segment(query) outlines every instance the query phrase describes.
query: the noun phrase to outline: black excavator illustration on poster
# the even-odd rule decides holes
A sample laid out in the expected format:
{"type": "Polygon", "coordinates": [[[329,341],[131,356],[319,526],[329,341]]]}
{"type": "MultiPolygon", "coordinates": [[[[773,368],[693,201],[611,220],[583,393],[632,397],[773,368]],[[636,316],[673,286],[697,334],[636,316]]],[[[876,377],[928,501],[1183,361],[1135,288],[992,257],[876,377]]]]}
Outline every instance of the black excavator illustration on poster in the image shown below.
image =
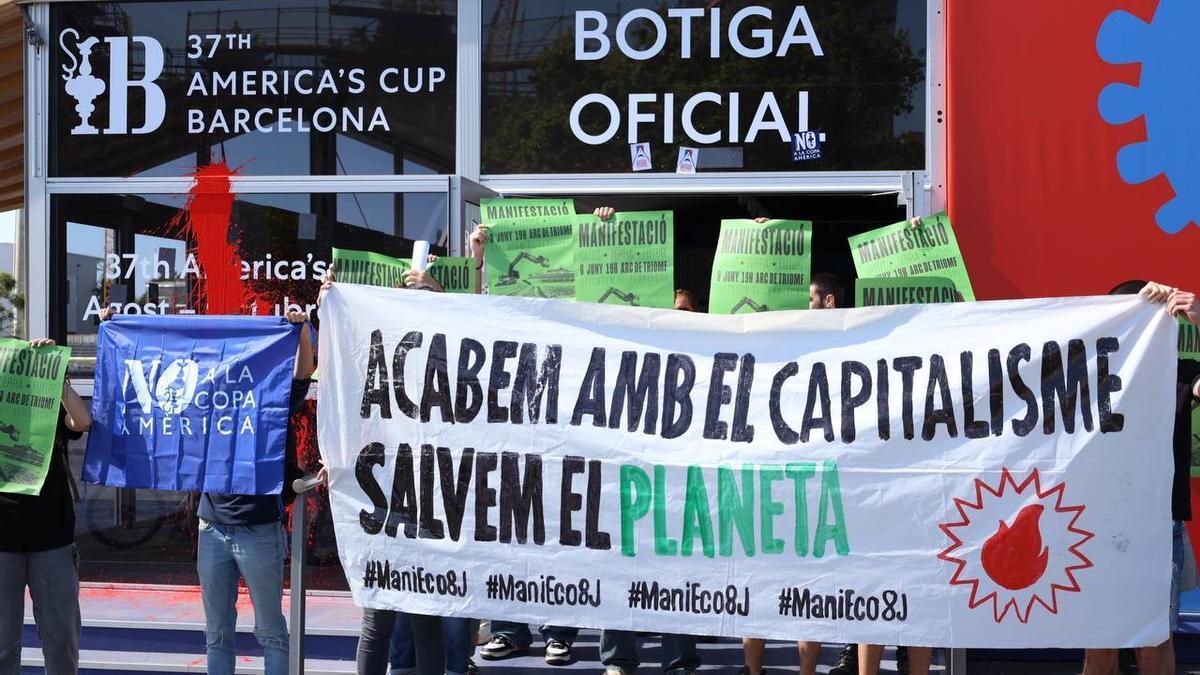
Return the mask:
{"type": "Polygon", "coordinates": [[[743,307],[747,307],[754,312],[760,312],[769,311],[769,307],[765,304],[761,304],[747,297],[742,297],[733,307],[729,313],[734,314],[739,313],[743,307]]]}
{"type": "Polygon", "coordinates": [[[533,255],[526,251],[520,251],[510,263],[507,273],[497,281],[497,286],[502,287],[524,283],[529,287],[527,295],[534,295],[545,298],[556,297],[562,294],[548,293],[542,288],[542,284],[564,284],[573,282],[574,276],[571,270],[563,268],[553,268],[545,256],[533,255]],[[518,269],[518,264],[528,262],[535,267],[533,273],[522,274],[518,269]]]}
{"type": "Polygon", "coordinates": [[[609,287],[605,293],[600,296],[598,302],[602,304],[606,303],[610,297],[614,297],[625,304],[633,306],[639,306],[639,299],[637,295],[633,293],[623,291],[614,287],[609,287]]]}

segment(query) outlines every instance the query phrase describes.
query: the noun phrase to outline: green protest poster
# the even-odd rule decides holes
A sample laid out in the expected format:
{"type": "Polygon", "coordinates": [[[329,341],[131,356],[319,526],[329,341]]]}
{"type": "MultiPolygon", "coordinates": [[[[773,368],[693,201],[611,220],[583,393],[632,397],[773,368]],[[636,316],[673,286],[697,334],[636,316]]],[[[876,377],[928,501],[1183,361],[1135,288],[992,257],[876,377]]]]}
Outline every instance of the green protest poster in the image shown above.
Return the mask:
{"type": "Polygon", "coordinates": [[[576,258],[575,297],[578,301],[649,307],[670,308],[674,307],[674,279],[673,212],[668,211],[618,213],[606,222],[590,215],[576,217],[577,247],[576,258]]]}
{"type": "Polygon", "coordinates": [[[502,198],[485,198],[480,201],[481,221],[487,224],[497,224],[515,220],[560,220],[575,216],[575,209],[573,199],[524,199],[502,198]]]}
{"type": "Polygon", "coordinates": [[[713,266],[709,304],[710,314],[729,314],[788,309],[804,309],[808,307],[811,275],[811,221],[773,220],[760,224],[750,220],[723,220],[713,266]]]}
{"type": "Polygon", "coordinates": [[[905,221],[850,237],[849,242],[857,273],[860,278],[901,278],[933,275],[949,278],[965,300],[974,301],[975,297],[954,231],[947,215],[943,212],[922,219],[922,224],[915,228],[905,221]]]}
{"type": "Polygon", "coordinates": [[[335,267],[335,278],[337,282],[387,287],[393,288],[403,286],[405,273],[411,266],[410,261],[364,251],[332,248],[332,261],[335,267]]]}
{"type": "Polygon", "coordinates": [[[909,277],[907,278],[861,278],[856,281],[856,307],[954,302],[962,300],[951,279],[940,277],[909,277]]]}
{"type": "Polygon", "coordinates": [[[69,347],[43,347],[33,350],[26,341],[2,338],[0,342],[0,492],[30,495],[39,495],[49,469],[56,434],[64,380],[71,351],[69,347]]]}
{"type": "MultiPolygon", "coordinates": [[[[1179,318],[1178,347],[1179,358],[1200,361],[1200,329],[1195,325],[1184,319],[1179,318]]],[[[1191,476],[1200,478],[1200,408],[1193,400],[1191,412],[1191,476]]]]}
{"type": "Polygon", "coordinates": [[[473,294],[477,292],[477,276],[476,272],[477,262],[473,257],[440,257],[429,265],[428,272],[434,277],[447,293],[458,293],[473,294]]]}
{"type": "Polygon", "coordinates": [[[553,298],[570,300],[575,298],[575,270],[576,248],[574,214],[568,218],[553,220],[534,218],[500,221],[489,229],[485,258],[488,281],[488,292],[492,295],[502,295],[553,298]]]}
{"type": "Polygon", "coordinates": [[[1190,359],[1200,361],[1200,329],[1195,325],[1185,319],[1180,318],[1178,321],[1179,326],[1178,339],[1178,346],[1179,358],[1184,359],[1190,359]]]}

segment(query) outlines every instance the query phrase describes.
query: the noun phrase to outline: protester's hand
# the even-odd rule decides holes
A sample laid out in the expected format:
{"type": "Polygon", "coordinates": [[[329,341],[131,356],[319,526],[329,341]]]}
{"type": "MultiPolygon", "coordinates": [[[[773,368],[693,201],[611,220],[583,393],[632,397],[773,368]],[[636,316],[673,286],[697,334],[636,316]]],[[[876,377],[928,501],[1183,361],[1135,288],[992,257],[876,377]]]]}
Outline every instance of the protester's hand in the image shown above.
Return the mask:
{"type": "Polygon", "coordinates": [[[754,222],[759,224],[763,224],[767,222],[768,222],[768,218],[764,216],[762,216],[754,218],[754,222]]]}
{"type": "Polygon", "coordinates": [[[912,229],[917,229],[921,227],[922,223],[922,217],[918,216],[910,219],[909,224],[912,229]]]}
{"type": "Polygon", "coordinates": [[[328,469],[323,465],[319,470],[316,475],[317,480],[324,485],[328,485],[328,477],[329,479],[328,469]]]}
{"type": "Polygon", "coordinates": [[[309,317],[305,312],[298,310],[291,310],[286,313],[286,317],[289,322],[293,324],[303,324],[307,322],[309,317]]]}
{"type": "Polygon", "coordinates": [[[432,264],[436,262],[438,260],[439,256],[434,254],[429,254],[427,257],[427,262],[428,264],[432,264]]]}
{"type": "Polygon", "coordinates": [[[325,274],[317,297],[316,304],[319,308],[322,303],[329,290],[331,289],[335,280],[334,277],[334,266],[330,265],[327,269],[325,274]]]}
{"type": "Polygon", "coordinates": [[[491,226],[487,224],[477,224],[469,236],[469,247],[473,256],[477,262],[482,263],[484,256],[485,247],[488,239],[488,228],[491,226]]]}
{"type": "Polygon", "coordinates": [[[1168,310],[1172,316],[1185,318],[1194,324],[1200,325],[1200,306],[1194,293],[1177,289],[1170,296],[1168,303],[1168,310]]]}
{"type": "Polygon", "coordinates": [[[615,211],[614,207],[604,206],[595,209],[593,215],[603,221],[609,220],[615,215],[615,211]]]}
{"type": "Polygon", "coordinates": [[[409,269],[404,276],[404,287],[428,288],[438,292],[445,291],[438,281],[426,270],[409,269]]]}
{"type": "Polygon", "coordinates": [[[102,309],[99,314],[99,318],[100,322],[109,321],[116,313],[115,309],[111,306],[107,306],[102,309]]]}
{"type": "Polygon", "coordinates": [[[1158,304],[1166,303],[1172,294],[1176,289],[1152,281],[1147,283],[1145,287],[1139,293],[1143,298],[1150,302],[1158,304]]]}
{"type": "Polygon", "coordinates": [[[56,343],[53,339],[47,338],[38,338],[30,340],[29,344],[31,348],[52,347],[56,345],[56,343]]]}

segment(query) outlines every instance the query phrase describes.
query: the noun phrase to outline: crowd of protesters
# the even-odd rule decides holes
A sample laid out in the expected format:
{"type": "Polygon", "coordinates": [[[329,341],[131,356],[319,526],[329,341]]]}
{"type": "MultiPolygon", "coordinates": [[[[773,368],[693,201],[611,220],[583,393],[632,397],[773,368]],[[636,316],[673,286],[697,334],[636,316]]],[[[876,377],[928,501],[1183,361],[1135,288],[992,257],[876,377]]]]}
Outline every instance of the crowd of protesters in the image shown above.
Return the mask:
{"type": "MultiPolygon", "coordinates": [[[[38,496],[0,495],[0,675],[19,674],[25,590],[29,590],[48,675],[77,673],[81,622],[78,598],[78,556],[74,543],[74,505],[79,496],[67,462],[67,441],[79,438],[92,425],[89,409],[67,380],[64,386],[51,468],[38,496]]],[[[236,607],[239,579],[244,579],[254,608],[254,635],[262,648],[266,675],[287,673],[288,632],[282,609],[287,543],[283,521],[293,478],[297,477],[295,434],[290,432],[283,495],[201,495],[197,564],[206,623],[207,673],[229,675],[235,670],[236,607]]],[[[472,658],[480,641],[480,621],[364,608],[357,658],[359,675],[460,675],[477,670],[472,658]]],[[[1190,520],[1190,406],[1200,398],[1200,362],[1179,360],[1175,401],[1163,402],[1174,407],[1172,517],[1174,574],[1170,602],[1170,627],[1176,629],[1185,552],[1183,522],[1190,520]]],[[[488,633],[478,651],[483,660],[499,661],[530,652],[533,637],[528,625],[490,617],[488,633]]],[[[1192,293],[1146,281],[1128,281],[1113,288],[1112,294],[1141,294],[1147,301],[1164,304],[1169,314],[1200,324],[1200,307],[1192,293]]],[[[636,633],[604,629],[600,639],[600,660],[609,675],[631,675],[640,667],[636,633]]],[[[291,393],[293,411],[305,399],[316,364],[308,315],[289,311],[287,320],[304,326],[296,355],[291,393]]],[[[662,671],[677,674],[691,673],[701,666],[695,636],[662,634],[662,671]]],[[[832,675],[873,675],[879,671],[882,645],[846,645],[830,671],[832,675]]],[[[546,664],[558,666],[574,662],[575,627],[540,626],[546,664]]],[[[834,309],[846,306],[846,287],[836,275],[823,272],[811,276],[809,309],[834,309]]],[[[1174,645],[1169,637],[1165,643],[1136,650],[1142,675],[1175,673],[1174,645]]],[[[900,672],[923,675],[929,672],[934,646],[899,646],[897,657],[900,672]]],[[[1087,650],[1083,675],[1112,675],[1117,672],[1117,650],[1087,650]]],[[[748,638],[743,641],[744,663],[740,675],[764,675],[764,640],[748,638]]],[[[798,642],[800,673],[814,675],[821,655],[820,642],[798,642]]],[[[429,272],[414,269],[405,275],[404,288],[440,293],[441,287],[429,272]]],[[[468,238],[481,281],[488,225],[479,225],[468,238]]],[[[698,311],[694,293],[680,288],[675,295],[675,310],[698,311]]],[[[324,278],[317,304],[337,279],[333,268],[324,278]]],[[[597,209],[594,215],[606,221],[615,214],[611,207],[597,209]]],[[[30,346],[54,345],[49,339],[36,339],[30,346]]]]}

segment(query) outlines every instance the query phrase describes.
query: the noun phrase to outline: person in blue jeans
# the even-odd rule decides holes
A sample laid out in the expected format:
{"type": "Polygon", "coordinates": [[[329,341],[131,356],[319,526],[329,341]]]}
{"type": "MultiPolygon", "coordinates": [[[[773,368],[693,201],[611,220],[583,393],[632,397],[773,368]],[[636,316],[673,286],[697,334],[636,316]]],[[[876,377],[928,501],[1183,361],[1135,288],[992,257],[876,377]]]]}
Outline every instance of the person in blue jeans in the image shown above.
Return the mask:
{"type": "MultiPolygon", "coordinates": [[[[286,675],[288,666],[288,630],[282,611],[284,565],[287,555],[287,538],[282,521],[285,507],[294,497],[290,490],[292,480],[298,476],[295,436],[289,429],[285,460],[284,493],[279,495],[232,495],[212,493],[202,493],[199,508],[199,534],[197,548],[197,565],[204,609],[207,652],[207,672],[211,675],[233,675],[235,668],[237,602],[239,577],[245,579],[254,610],[255,622],[254,635],[264,651],[265,675],[286,675]]],[[[290,398],[290,415],[298,410],[306,397],[315,365],[307,315],[302,312],[288,312],[287,319],[303,326],[295,360],[290,398]]]]}
{"type": "MultiPolygon", "coordinates": [[[[481,648],[481,657],[487,660],[498,660],[525,653],[529,650],[532,643],[532,637],[528,624],[493,620],[491,624],[492,639],[481,648]]],[[[572,647],[578,632],[578,628],[572,628],[543,625],[539,631],[546,645],[544,658],[548,665],[557,666],[569,664],[573,660],[572,647]]]]}
{"type": "MultiPolygon", "coordinates": [[[[637,636],[634,632],[621,630],[602,630],[600,642],[600,656],[607,675],[634,675],[640,664],[637,652],[637,636]]],[[[689,675],[697,670],[700,665],[700,660],[696,648],[696,638],[692,636],[672,634],[662,634],[662,672],[671,675],[689,675]]]]}
{"type": "MultiPolygon", "coordinates": [[[[24,629],[24,600],[27,587],[31,599],[35,625],[42,649],[43,671],[46,675],[75,675],[78,671],[81,619],[79,602],[78,553],[75,543],[75,503],[78,499],[77,487],[70,473],[67,442],[78,439],[92,426],[90,408],[73,389],[69,380],[64,382],[48,472],[38,494],[0,493],[0,675],[22,673],[22,636],[24,629]]],[[[54,341],[42,338],[31,341],[30,347],[54,347],[54,341]]]]}
{"type": "MultiPolygon", "coordinates": [[[[478,624],[476,620],[461,618],[441,617],[442,636],[444,641],[444,674],[449,675],[463,675],[477,671],[471,661],[478,624]]],[[[389,675],[418,675],[417,665],[418,661],[415,640],[416,636],[409,614],[398,613],[392,633],[390,644],[389,675]]]]}

